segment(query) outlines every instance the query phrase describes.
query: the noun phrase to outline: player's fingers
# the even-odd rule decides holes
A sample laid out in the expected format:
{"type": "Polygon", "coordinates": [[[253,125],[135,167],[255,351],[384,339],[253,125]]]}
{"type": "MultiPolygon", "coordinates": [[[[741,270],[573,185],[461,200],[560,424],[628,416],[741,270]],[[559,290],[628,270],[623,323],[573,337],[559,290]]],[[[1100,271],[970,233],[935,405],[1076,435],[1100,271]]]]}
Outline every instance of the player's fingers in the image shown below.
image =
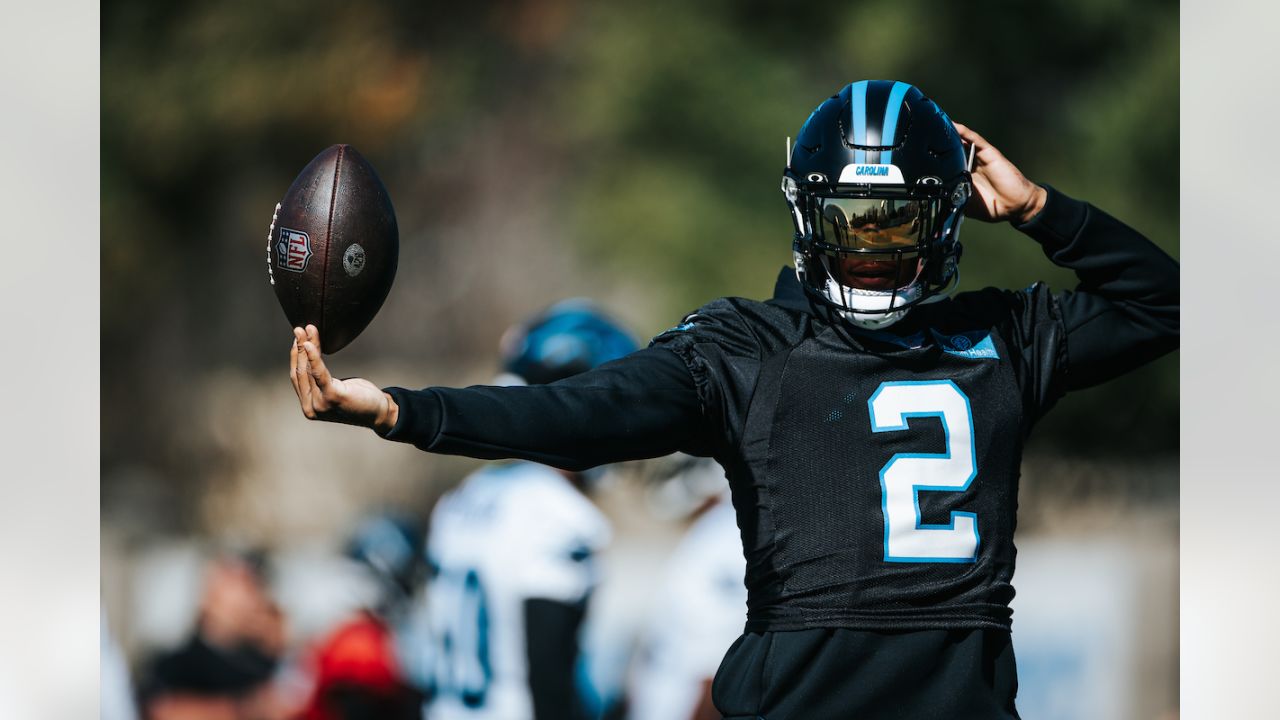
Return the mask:
{"type": "Polygon", "coordinates": [[[988,199],[994,195],[994,191],[990,182],[984,174],[976,172],[971,176],[974,190],[970,195],[965,208],[965,216],[986,220],[994,216],[995,209],[988,204],[988,199]]]}
{"type": "Polygon", "coordinates": [[[297,369],[299,351],[298,344],[295,337],[291,345],[289,371],[290,381],[294,388],[296,393],[300,394],[299,374],[297,369]]]}
{"type": "Polygon", "coordinates": [[[317,327],[313,324],[308,324],[306,327],[306,339],[313,343],[319,352],[321,346],[320,339],[317,327]]]}
{"type": "Polygon", "coordinates": [[[303,368],[306,360],[305,354],[302,350],[302,343],[305,342],[305,332],[300,328],[296,327],[293,329],[294,337],[294,347],[291,355],[293,362],[293,368],[292,379],[299,396],[300,400],[302,400],[306,386],[307,371],[303,368]]]}
{"type": "Polygon", "coordinates": [[[314,387],[314,383],[311,378],[310,373],[309,358],[300,345],[297,355],[295,378],[297,383],[299,400],[303,414],[307,417],[314,419],[316,415],[315,406],[315,395],[318,394],[314,387]]]}
{"type": "Polygon", "coordinates": [[[976,150],[977,154],[981,154],[983,151],[995,149],[981,135],[964,124],[952,121],[952,123],[965,146],[970,146],[976,150]]]}
{"type": "Polygon", "coordinates": [[[309,376],[319,390],[323,393],[329,388],[332,378],[322,359],[318,346],[309,340],[302,345],[309,365],[309,376]]]}
{"type": "Polygon", "coordinates": [[[964,148],[966,159],[966,168],[970,170],[975,170],[975,159],[986,144],[980,135],[961,123],[951,121],[961,139],[964,148]]]}
{"type": "Polygon", "coordinates": [[[306,339],[305,333],[300,327],[295,327],[293,330],[294,344],[293,348],[294,352],[293,356],[295,372],[297,370],[302,344],[306,339]]]}
{"type": "Polygon", "coordinates": [[[991,163],[1003,158],[999,150],[992,145],[979,134],[964,124],[952,121],[953,125],[964,143],[972,146],[976,150],[975,155],[982,162],[979,164],[991,163]]]}
{"type": "Polygon", "coordinates": [[[959,122],[951,121],[962,140],[968,143],[983,146],[988,144],[982,136],[967,126],[959,122]]]}

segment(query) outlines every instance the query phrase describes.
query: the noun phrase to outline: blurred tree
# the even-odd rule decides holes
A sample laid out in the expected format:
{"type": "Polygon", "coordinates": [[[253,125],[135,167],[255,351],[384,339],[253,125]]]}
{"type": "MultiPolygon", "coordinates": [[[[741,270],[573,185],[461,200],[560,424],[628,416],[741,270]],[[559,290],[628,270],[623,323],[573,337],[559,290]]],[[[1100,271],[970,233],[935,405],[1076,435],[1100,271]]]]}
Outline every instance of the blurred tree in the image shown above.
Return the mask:
{"type": "MultiPolygon", "coordinates": [[[[397,205],[403,242],[400,281],[371,332],[342,357],[355,368],[375,357],[412,366],[446,361],[484,366],[503,326],[517,315],[566,294],[594,294],[623,301],[639,330],[654,333],[716,295],[767,296],[778,267],[790,262],[790,227],[778,189],[786,135],[794,136],[809,110],[847,81],[869,76],[909,79],[998,145],[1033,177],[1095,202],[1177,254],[1178,10],[1172,0],[929,3],[915,0],[789,4],[752,1],[613,3],[517,0],[460,4],[409,2],[172,2],[113,0],[102,7],[102,401],[104,481],[130,465],[199,482],[236,461],[184,426],[201,377],[226,368],[272,376],[281,372],[285,326],[260,266],[270,208],[309,157],[333,142],[352,142],[377,166],[397,205]]],[[[1076,453],[1148,454],[1177,452],[1177,357],[1170,358],[1119,382],[1066,399],[1037,436],[1038,446],[1076,453]]],[[[1021,286],[1040,278],[1064,288],[1074,283],[1012,229],[970,223],[965,229],[964,287],[1021,286]]]]}
{"type": "MultiPolygon", "coordinates": [[[[661,289],[667,318],[675,318],[717,295],[767,296],[778,266],[789,262],[790,225],[777,185],[784,159],[784,136],[794,136],[811,108],[847,81],[865,77],[905,78],[926,90],[953,116],[975,127],[1033,176],[1116,214],[1177,256],[1178,23],[1175,3],[1147,1],[1119,8],[1107,2],[1011,4],[990,1],[954,4],[885,0],[858,4],[815,2],[801,8],[765,2],[605,4],[587,9],[565,57],[572,67],[563,102],[565,144],[581,162],[565,204],[580,246],[612,274],[661,289]]],[[[1037,445],[1068,452],[1173,453],[1177,446],[1177,357],[1172,357],[1102,388],[1066,398],[1035,438],[1037,445]]],[[[1048,264],[1039,249],[1010,228],[967,224],[963,287],[1023,287],[1040,278],[1062,289],[1074,286],[1073,276],[1048,264]]]]}

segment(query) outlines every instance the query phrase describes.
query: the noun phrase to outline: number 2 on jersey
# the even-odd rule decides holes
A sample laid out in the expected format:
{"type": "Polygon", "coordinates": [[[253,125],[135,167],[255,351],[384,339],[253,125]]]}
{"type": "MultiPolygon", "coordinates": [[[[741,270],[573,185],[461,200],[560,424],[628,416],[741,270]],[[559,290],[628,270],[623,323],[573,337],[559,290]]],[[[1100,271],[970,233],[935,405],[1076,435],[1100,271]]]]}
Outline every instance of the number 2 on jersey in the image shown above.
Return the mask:
{"type": "Polygon", "coordinates": [[[918,492],[923,491],[961,492],[967,489],[977,474],[972,413],[968,397],[950,380],[931,381],[899,381],[882,383],[868,401],[872,433],[909,430],[908,419],[934,417],[940,420],[945,438],[945,453],[897,453],[880,470],[884,524],[884,560],[888,562],[942,562],[963,563],[976,561],[979,542],[976,513],[952,511],[949,524],[922,524],[918,492]]]}

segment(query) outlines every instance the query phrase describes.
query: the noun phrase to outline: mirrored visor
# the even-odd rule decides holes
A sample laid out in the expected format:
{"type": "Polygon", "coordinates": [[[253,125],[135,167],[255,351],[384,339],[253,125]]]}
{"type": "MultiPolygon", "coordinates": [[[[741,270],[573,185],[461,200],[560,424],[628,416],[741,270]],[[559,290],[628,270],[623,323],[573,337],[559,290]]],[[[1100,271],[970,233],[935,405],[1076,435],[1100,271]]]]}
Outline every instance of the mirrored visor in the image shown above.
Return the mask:
{"type": "Polygon", "coordinates": [[[818,241],[838,248],[859,251],[888,251],[919,246],[930,236],[930,207],[933,201],[898,199],[824,197],[818,196],[815,223],[818,229],[818,241]]]}

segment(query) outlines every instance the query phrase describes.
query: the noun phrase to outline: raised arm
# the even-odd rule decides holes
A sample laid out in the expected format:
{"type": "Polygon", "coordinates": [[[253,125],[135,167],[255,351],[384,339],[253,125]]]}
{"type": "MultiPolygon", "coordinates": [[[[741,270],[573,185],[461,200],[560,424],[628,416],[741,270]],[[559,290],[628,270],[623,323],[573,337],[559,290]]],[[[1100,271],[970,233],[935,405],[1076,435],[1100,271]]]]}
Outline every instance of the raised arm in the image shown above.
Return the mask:
{"type": "Polygon", "coordinates": [[[333,379],[324,363],[312,326],[295,332],[292,379],[305,415],[309,418],[370,427],[387,439],[410,443],[426,451],[487,459],[510,458],[527,459],[574,471],[610,462],[658,456],[682,449],[697,451],[701,412],[695,385],[686,366],[671,352],[657,348],[642,350],[584,373],[547,385],[511,387],[428,388],[414,391],[396,387],[381,389],[364,379],[333,379]]]}
{"type": "Polygon", "coordinates": [[[1066,389],[1071,390],[1092,386],[1116,377],[1177,348],[1179,340],[1179,264],[1141,234],[1092,205],[1052,191],[1043,212],[1018,228],[1039,242],[1048,258],[1056,264],[1074,270],[1080,282],[1074,290],[1055,295],[1066,333],[1066,389]]]}
{"type": "Polygon", "coordinates": [[[1065,335],[1064,389],[1071,390],[1092,386],[1124,373],[1177,348],[1179,336],[1179,264],[1141,234],[1092,205],[1030,182],[996,149],[969,128],[955,124],[963,139],[977,147],[973,175],[975,192],[966,213],[987,221],[1007,220],[1040,243],[1047,257],[1056,264],[1074,270],[1079,280],[1076,290],[1058,293],[1054,298],[1065,335]]]}

